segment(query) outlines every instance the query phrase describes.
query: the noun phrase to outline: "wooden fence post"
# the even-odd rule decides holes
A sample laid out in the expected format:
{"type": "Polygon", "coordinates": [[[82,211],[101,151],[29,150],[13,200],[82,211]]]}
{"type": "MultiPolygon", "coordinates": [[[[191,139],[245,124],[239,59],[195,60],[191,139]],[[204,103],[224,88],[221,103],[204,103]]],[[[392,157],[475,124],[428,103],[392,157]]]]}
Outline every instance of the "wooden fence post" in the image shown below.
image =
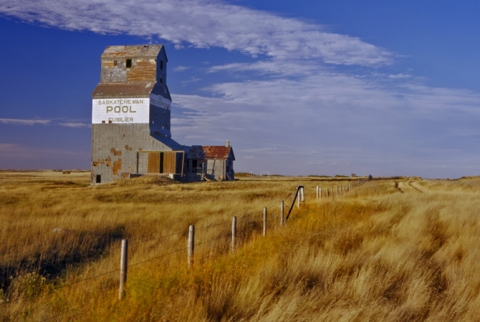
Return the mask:
{"type": "Polygon", "coordinates": [[[189,269],[193,268],[194,258],[194,243],[195,231],[195,227],[194,225],[190,225],[189,227],[188,244],[188,267],[189,269]]]}
{"type": "Polygon", "coordinates": [[[300,186],[297,186],[297,190],[296,194],[297,200],[297,208],[300,208],[301,198],[301,193],[299,187],[300,186]]]}
{"type": "Polygon", "coordinates": [[[328,200],[329,196],[329,190],[327,187],[326,192],[326,197],[328,200]]]}
{"type": "Polygon", "coordinates": [[[282,228],[285,224],[284,211],[284,201],[281,201],[280,206],[280,226],[282,226],[282,228]]]}
{"type": "Polygon", "coordinates": [[[263,237],[265,237],[267,232],[267,210],[266,206],[263,210],[263,237]]]}
{"type": "Polygon", "coordinates": [[[120,275],[119,296],[119,300],[123,299],[125,295],[125,288],[127,279],[128,261],[128,240],[124,239],[122,239],[121,244],[120,266],[120,275]]]}
{"type": "Polygon", "coordinates": [[[235,215],[232,220],[232,235],[231,250],[233,254],[235,251],[236,246],[236,242],[237,218],[235,215]]]}
{"type": "Polygon", "coordinates": [[[318,201],[319,197],[319,186],[316,186],[316,198],[318,201]]]}
{"type": "Polygon", "coordinates": [[[321,200],[322,198],[322,189],[320,186],[319,190],[319,194],[321,200]]]}
{"type": "Polygon", "coordinates": [[[304,188],[302,185],[301,190],[301,200],[302,198],[301,202],[304,203],[305,201],[305,197],[304,188]]]}

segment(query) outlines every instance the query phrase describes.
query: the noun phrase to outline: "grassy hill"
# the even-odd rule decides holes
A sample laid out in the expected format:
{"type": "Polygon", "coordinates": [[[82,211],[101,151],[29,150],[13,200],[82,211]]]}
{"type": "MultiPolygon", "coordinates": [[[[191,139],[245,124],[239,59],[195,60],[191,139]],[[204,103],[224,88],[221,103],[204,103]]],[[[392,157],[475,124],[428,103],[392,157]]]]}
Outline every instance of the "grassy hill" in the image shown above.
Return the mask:
{"type": "Polygon", "coordinates": [[[458,180],[428,180],[401,178],[369,181],[334,199],[315,200],[316,185],[323,189],[347,185],[351,178],[303,177],[242,177],[239,181],[181,184],[157,177],[146,177],[93,187],[88,185],[89,173],[17,173],[1,172],[0,177],[0,281],[3,291],[0,295],[0,319],[7,321],[42,321],[47,319],[65,321],[396,321],[474,321],[479,314],[480,294],[480,229],[478,215],[480,207],[480,181],[477,177],[458,180]],[[124,238],[129,240],[129,266],[125,299],[118,301],[119,258],[120,242],[124,238]],[[288,211],[298,185],[305,185],[306,203],[299,208],[295,205],[285,228],[279,225],[279,203],[284,200],[288,211]],[[187,234],[190,223],[197,227],[194,269],[187,269],[187,234]],[[231,222],[234,215],[238,220],[238,243],[235,253],[231,252],[231,222]],[[268,208],[268,228],[266,237],[262,237],[262,210],[268,208]]]}

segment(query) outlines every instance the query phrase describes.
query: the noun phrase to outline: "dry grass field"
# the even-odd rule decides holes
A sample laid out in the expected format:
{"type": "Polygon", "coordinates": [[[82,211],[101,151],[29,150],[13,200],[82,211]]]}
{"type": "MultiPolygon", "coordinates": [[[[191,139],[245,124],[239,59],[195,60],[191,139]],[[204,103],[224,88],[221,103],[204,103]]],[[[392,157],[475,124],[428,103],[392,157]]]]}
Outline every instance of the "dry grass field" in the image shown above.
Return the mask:
{"type": "Polygon", "coordinates": [[[369,181],[334,199],[315,200],[315,187],[329,188],[348,184],[348,178],[300,177],[243,177],[234,182],[174,183],[164,178],[146,177],[97,186],[89,186],[89,172],[0,172],[0,320],[11,321],[474,321],[480,320],[480,228],[478,214],[480,207],[480,179],[473,178],[451,181],[401,178],[369,181]],[[129,239],[129,267],[125,299],[118,301],[119,250],[121,238],[129,239]],[[282,200],[290,207],[297,185],[305,185],[306,203],[300,208],[294,207],[286,227],[279,227],[279,205],[282,200]],[[186,239],[189,223],[196,226],[195,264],[192,270],[187,269],[186,239]],[[235,254],[230,252],[230,231],[232,216],[237,216],[239,244],[235,254]],[[262,209],[268,207],[268,232],[266,238],[261,235],[262,209]]]}

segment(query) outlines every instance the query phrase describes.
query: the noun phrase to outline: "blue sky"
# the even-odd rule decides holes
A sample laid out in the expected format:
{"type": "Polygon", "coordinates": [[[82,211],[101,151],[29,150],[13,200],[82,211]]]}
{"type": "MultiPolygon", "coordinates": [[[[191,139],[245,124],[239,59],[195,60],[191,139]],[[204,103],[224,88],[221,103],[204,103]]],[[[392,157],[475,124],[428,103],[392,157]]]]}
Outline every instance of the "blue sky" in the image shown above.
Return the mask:
{"type": "Polygon", "coordinates": [[[0,56],[2,64],[0,79],[2,106],[0,113],[0,168],[34,169],[41,168],[68,169],[75,168],[88,169],[90,165],[91,131],[91,93],[99,80],[100,54],[107,45],[164,43],[169,58],[167,83],[173,98],[172,117],[172,137],[182,144],[221,145],[229,138],[236,154],[235,171],[293,175],[371,174],[378,176],[403,175],[441,178],[480,175],[480,80],[479,3],[475,1],[377,1],[329,0],[325,1],[181,0],[116,1],[104,0],[0,0],[0,56]]]}

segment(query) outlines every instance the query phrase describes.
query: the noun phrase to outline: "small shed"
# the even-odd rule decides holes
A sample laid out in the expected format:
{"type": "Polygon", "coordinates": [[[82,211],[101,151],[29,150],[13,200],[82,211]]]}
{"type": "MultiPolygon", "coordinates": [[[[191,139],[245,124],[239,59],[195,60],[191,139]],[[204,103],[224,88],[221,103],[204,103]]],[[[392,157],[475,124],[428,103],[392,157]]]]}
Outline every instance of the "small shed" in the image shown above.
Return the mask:
{"type": "Polygon", "coordinates": [[[234,175],[233,162],[235,159],[233,149],[227,140],[227,144],[224,146],[201,146],[203,157],[203,167],[204,175],[206,179],[223,181],[224,180],[234,180],[234,175]]]}
{"type": "Polygon", "coordinates": [[[233,149],[230,145],[228,140],[226,146],[203,146],[195,145],[190,147],[187,154],[186,172],[187,174],[185,180],[186,182],[194,181],[213,180],[224,181],[228,180],[233,181],[234,177],[233,161],[235,160],[233,149]]]}

